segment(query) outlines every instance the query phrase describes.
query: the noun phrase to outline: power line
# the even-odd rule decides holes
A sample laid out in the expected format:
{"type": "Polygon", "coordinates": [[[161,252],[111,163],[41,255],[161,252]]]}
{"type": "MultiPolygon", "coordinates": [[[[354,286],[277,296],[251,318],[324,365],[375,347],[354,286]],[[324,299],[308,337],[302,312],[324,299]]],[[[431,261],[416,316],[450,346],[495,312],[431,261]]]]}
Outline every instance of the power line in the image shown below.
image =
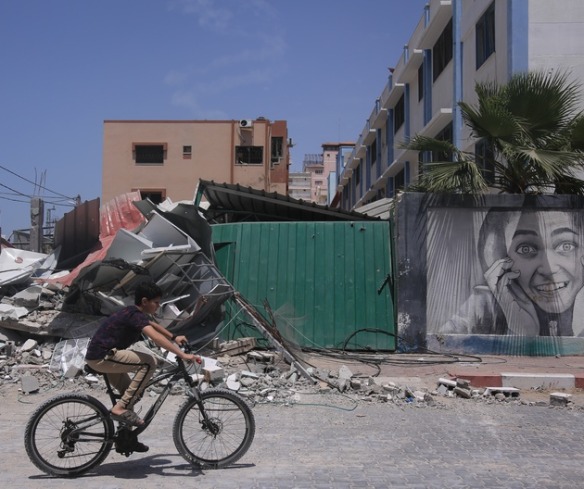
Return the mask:
{"type": "Polygon", "coordinates": [[[35,186],[59,196],[69,200],[75,200],[75,197],[71,197],[52,190],[44,186],[30,180],[1,165],[0,164],[0,169],[2,169],[29,183],[35,185],[35,186]]]}
{"type": "Polygon", "coordinates": [[[6,197],[4,197],[0,196],[0,199],[7,200],[15,202],[27,203],[27,204],[31,202],[28,200],[20,200],[12,198],[6,197]]]}
{"type": "Polygon", "coordinates": [[[18,195],[25,197],[30,198],[30,196],[21,192],[18,191],[10,187],[0,183],[0,186],[5,188],[9,190],[15,194],[18,195]]]}

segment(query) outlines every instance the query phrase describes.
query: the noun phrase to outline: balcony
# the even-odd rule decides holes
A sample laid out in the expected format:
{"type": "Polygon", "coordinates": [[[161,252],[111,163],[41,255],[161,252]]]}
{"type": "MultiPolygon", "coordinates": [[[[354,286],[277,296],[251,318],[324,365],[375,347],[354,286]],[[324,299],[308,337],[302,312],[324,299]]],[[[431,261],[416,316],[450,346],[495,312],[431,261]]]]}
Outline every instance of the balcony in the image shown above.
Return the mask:
{"type": "Polygon", "coordinates": [[[392,109],[398,101],[404,92],[405,83],[395,83],[393,87],[389,92],[385,100],[382,100],[382,106],[385,108],[392,109]]]}
{"type": "Polygon", "coordinates": [[[413,49],[409,55],[406,63],[401,71],[397,74],[397,78],[398,82],[403,83],[407,83],[413,80],[417,79],[418,70],[423,60],[424,51],[421,49],[413,49]]]}
{"type": "Polygon", "coordinates": [[[441,108],[434,114],[432,118],[417,134],[418,135],[428,137],[433,137],[445,127],[452,119],[452,108],[446,107],[445,108],[441,108]]]}
{"type": "Polygon", "coordinates": [[[374,110],[369,120],[371,121],[371,127],[375,129],[380,129],[384,127],[387,122],[388,112],[387,108],[382,107],[379,97],[376,101],[374,110]]]}
{"type": "Polygon", "coordinates": [[[421,37],[417,48],[422,49],[431,49],[435,43],[452,16],[452,4],[451,0],[433,0],[430,5],[430,20],[421,37]]]}

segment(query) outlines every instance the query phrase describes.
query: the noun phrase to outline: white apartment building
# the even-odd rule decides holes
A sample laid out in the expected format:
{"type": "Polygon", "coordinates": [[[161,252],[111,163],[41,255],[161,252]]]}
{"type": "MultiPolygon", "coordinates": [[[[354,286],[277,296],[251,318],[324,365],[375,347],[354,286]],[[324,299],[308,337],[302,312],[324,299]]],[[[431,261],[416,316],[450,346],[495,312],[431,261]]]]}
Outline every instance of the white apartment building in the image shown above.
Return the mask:
{"type": "Polygon", "coordinates": [[[416,134],[432,137],[448,139],[465,151],[480,151],[463,122],[457,102],[476,103],[475,82],[486,81],[504,83],[514,74],[533,70],[568,71],[576,81],[584,80],[584,0],[430,0],[424,9],[421,17],[394,68],[390,69],[388,81],[377,99],[356,144],[347,158],[337,158],[337,200],[342,209],[351,210],[385,197],[393,197],[398,190],[415,181],[425,156],[402,148],[403,143],[416,134]]]}

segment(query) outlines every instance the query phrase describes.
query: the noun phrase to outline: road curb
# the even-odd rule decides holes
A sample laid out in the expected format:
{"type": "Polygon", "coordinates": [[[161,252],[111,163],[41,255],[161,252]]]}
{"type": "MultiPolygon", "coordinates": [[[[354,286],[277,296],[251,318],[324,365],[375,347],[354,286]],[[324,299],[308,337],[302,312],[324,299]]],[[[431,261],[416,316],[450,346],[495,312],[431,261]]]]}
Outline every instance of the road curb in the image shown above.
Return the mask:
{"type": "Polygon", "coordinates": [[[495,387],[513,387],[521,389],[580,389],[584,388],[584,373],[579,373],[575,374],[571,373],[546,373],[524,372],[479,373],[461,370],[449,372],[450,377],[469,380],[472,386],[480,388],[495,387]]]}

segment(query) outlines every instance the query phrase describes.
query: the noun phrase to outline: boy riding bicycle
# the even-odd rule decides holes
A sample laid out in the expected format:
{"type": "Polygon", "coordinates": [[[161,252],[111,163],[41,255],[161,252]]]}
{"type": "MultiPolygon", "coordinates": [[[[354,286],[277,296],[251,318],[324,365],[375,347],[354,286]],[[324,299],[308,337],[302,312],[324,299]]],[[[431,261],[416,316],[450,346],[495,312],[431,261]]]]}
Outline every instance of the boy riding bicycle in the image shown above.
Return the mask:
{"type": "MultiPolygon", "coordinates": [[[[121,396],[110,412],[112,419],[134,426],[144,425],[144,421],[133,411],[133,407],[140,399],[144,388],[155,372],[157,361],[153,355],[127,349],[133,344],[140,340],[143,333],[158,346],[173,353],[186,362],[200,362],[200,356],[183,352],[178,346],[188,341],[185,336],[176,336],[152,320],[151,316],[158,310],[162,294],[161,288],[152,282],[143,282],[138,285],[135,291],[134,305],[128,306],[116,312],[103,321],[89,343],[85,358],[86,363],[95,371],[105,374],[121,396]],[[129,372],[137,372],[130,378],[129,372]]],[[[147,446],[140,444],[143,452],[148,450],[147,446]]]]}

